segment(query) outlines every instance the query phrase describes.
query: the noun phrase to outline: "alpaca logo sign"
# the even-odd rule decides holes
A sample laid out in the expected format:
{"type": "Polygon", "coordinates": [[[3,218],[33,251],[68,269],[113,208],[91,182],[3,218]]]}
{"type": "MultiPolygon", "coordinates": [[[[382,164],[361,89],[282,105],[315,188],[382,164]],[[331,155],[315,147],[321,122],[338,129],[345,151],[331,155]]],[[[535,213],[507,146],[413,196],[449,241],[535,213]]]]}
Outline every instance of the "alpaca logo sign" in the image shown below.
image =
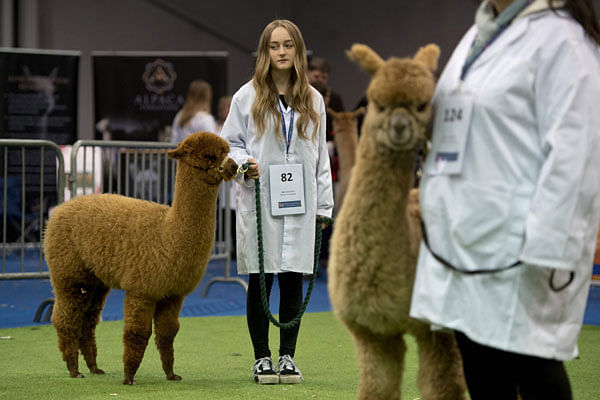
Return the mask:
{"type": "Polygon", "coordinates": [[[182,107],[185,100],[183,96],[172,91],[177,76],[172,63],[157,58],[156,60],[145,65],[145,70],[142,76],[147,92],[136,94],[133,100],[134,105],[139,111],[148,112],[174,112],[178,110],[182,107]]]}
{"type": "Polygon", "coordinates": [[[161,95],[166,92],[172,89],[177,76],[176,72],[174,71],[173,64],[160,59],[157,59],[150,63],[146,64],[145,70],[142,77],[148,91],[161,95]]]}

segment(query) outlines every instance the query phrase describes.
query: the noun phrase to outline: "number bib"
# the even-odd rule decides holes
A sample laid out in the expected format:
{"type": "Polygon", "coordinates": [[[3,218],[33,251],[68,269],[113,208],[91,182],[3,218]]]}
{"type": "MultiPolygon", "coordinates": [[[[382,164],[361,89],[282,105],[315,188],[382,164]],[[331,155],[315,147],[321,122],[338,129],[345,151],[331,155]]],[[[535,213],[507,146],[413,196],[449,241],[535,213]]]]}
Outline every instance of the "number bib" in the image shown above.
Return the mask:
{"type": "Polygon", "coordinates": [[[287,164],[285,165],[272,165],[269,167],[271,210],[272,215],[276,216],[298,214],[305,214],[305,208],[304,184],[303,173],[303,168],[302,164],[287,164]]]}
{"type": "Polygon", "coordinates": [[[432,146],[425,170],[425,172],[431,175],[446,174],[461,174],[471,118],[473,103],[473,99],[471,95],[467,93],[452,93],[439,98],[436,102],[436,110],[433,127],[433,141],[432,146]]]}

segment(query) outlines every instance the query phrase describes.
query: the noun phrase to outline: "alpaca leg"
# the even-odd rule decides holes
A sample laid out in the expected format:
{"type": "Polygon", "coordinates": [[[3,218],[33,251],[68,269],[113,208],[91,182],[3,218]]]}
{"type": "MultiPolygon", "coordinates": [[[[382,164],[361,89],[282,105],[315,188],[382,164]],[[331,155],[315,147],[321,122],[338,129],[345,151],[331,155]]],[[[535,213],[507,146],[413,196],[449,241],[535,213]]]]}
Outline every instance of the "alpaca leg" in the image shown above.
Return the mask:
{"type": "Polygon", "coordinates": [[[123,363],[124,361],[124,377],[123,384],[127,384],[131,385],[136,384],[134,377],[142,360],[148,341],[152,331],[152,318],[154,314],[155,303],[147,299],[129,296],[127,293],[124,302],[124,323],[125,323],[123,340],[124,344],[123,363]]]}
{"type": "Polygon", "coordinates": [[[161,300],[157,305],[154,317],[155,341],[160,354],[163,369],[166,375],[167,380],[181,380],[182,378],[173,372],[174,359],[173,342],[176,335],[179,329],[179,323],[178,318],[184,298],[175,296],[161,300]]]}
{"type": "Polygon", "coordinates": [[[426,329],[421,330],[420,334],[415,336],[418,344],[419,366],[417,385],[423,400],[462,400],[466,398],[466,386],[462,368],[462,360],[453,334],[437,332],[432,333],[427,325],[426,329]]]}
{"type": "Polygon", "coordinates": [[[354,338],[357,350],[357,356],[360,368],[360,375],[358,393],[358,398],[362,400],[392,400],[401,398],[401,382],[404,365],[404,359],[406,348],[405,342],[401,335],[389,336],[378,336],[368,332],[364,331],[358,334],[354,333],[354,338]]]}
{"type": "Polygon", "coordinates": [[[97,350],[95,336],[95,329],[99,321],[101,312],[103,308],[105,300],[110,289],[102,285],[90,290],[89,294],[89,306],[84,316],[84,320],[82,334],[79,344],[79,347],[89,369],[92,374],[104,374],[104,371],[98,368],[96,362],[97,350]]]}
{"type": "Polygon", "coordinates": [[[78,370],[78,352],[81,328],[82,311],[75,307],[76,303],[74,299],[70,297],[69,293],[55,290],[55,303],[53,307],[52,322],[57,332],[58,340],[58,346],[60,351],[69,371],[70,377],[76,377],[83,378],[83,376],[78,370]]]}

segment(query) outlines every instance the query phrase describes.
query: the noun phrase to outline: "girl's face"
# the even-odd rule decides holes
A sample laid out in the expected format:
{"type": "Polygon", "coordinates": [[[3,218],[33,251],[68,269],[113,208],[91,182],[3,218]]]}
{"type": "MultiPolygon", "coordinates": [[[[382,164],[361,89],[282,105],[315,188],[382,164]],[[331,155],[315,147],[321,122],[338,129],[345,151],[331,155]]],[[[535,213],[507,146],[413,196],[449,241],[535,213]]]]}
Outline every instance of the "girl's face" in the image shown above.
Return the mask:
{"type": "Polygon", "coordinates": [[[284,27],[277,27],[272,31],[269,43],[270,67],[277,70],[290,70],[294,65],[294,61],[296,53],[296,46],[289,33],[284,27]]]}

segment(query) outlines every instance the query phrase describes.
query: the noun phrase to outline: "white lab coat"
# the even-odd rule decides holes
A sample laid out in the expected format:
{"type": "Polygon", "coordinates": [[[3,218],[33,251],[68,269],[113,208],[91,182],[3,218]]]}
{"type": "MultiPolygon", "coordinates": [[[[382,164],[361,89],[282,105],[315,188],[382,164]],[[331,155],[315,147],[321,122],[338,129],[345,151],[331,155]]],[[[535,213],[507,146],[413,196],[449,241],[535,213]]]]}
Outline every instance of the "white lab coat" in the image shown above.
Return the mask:
{"type": "MultiPolygon", "coordinates": [[[[583,318],[593,266],[593,257],[600,220],[599,188],[600,184],[600,70],[600,52],[574,20],[547,10],[515,20],[472,65],[461,87],[475,96],[462,174],[458,175],[430,175],[434,157],[428,158],[420,188],[422,214],[432,250],[456,266],[468,269],[498,269],[520,260],[523,264],[506,271],[475,275],[454,272],[437,261],[422,243],[421,247],[410,315],[436,325],[460,331],[476,342],[507,351],[559,360],[569,360],[577,355],[577,340],[583,318]],[[570,272],[574,272],[574,281],[561,291],[551,291],[549,281],[554,270],[554,287],[559,287],[568,281],[570,272]]],[[[457,88],[461,69],[476,32],[473,26],[456,48],[439,81],[433,101],[457,88]]],[[[439,140],[443,132],[433,132],[433,141],[439,140]]]]}
{"type": "MultiPolygon", "coordinates": [[[[326,112],[322,96],[312,87],[313,105],[320,119],[317,141],[299,139],[297,131],[298,111],[294,116],[294,127],[287,162],[285,142],[281,133],[281,125],[274,133],[274,124],[272,119],[267,121],[267,132],[259,136],[251,115],[251,108],[256,95],[251,81],[241,87],[233,96],[230,111],[222,129],[221,134],[231,145],[230,157],[241,165],[252,156],[260,166],[261,206],[264,255],[264,269],[266,273],[292,272],[313,273],[316,215],[331,217],[333,206],[332,181],[326,142],[325,127],[326,112]],[[305,214],[273,217],[271,214],[269,184],[269,165],[286,164],[303,164],[305,200],[306,210],[305,214]]],[[[239,183],[236,198],[236,235],[238,272],[242,274],[259,272],[257,244],[257,236],[255,194],[255,181],[240,174],[235,181],[239,183]]],[[[280,104],[283,110],[288,128],[291,109],[280,104]]],[[[315,126],[310,122],[306,131],[310,137],[315,126]]]]}
{"type": "Polygon", "coordinates": [[[196,132],[203,131],[215,133],[217,132],[217,124],[214,118],[211,114],[204,111],[199,111],[190,119],[186,125],[182,127],[178,124],[181,116],[181,110],[176,115],[173,121],[171,131],[171,143],[178,143],[191,134],[196,132]]]}

